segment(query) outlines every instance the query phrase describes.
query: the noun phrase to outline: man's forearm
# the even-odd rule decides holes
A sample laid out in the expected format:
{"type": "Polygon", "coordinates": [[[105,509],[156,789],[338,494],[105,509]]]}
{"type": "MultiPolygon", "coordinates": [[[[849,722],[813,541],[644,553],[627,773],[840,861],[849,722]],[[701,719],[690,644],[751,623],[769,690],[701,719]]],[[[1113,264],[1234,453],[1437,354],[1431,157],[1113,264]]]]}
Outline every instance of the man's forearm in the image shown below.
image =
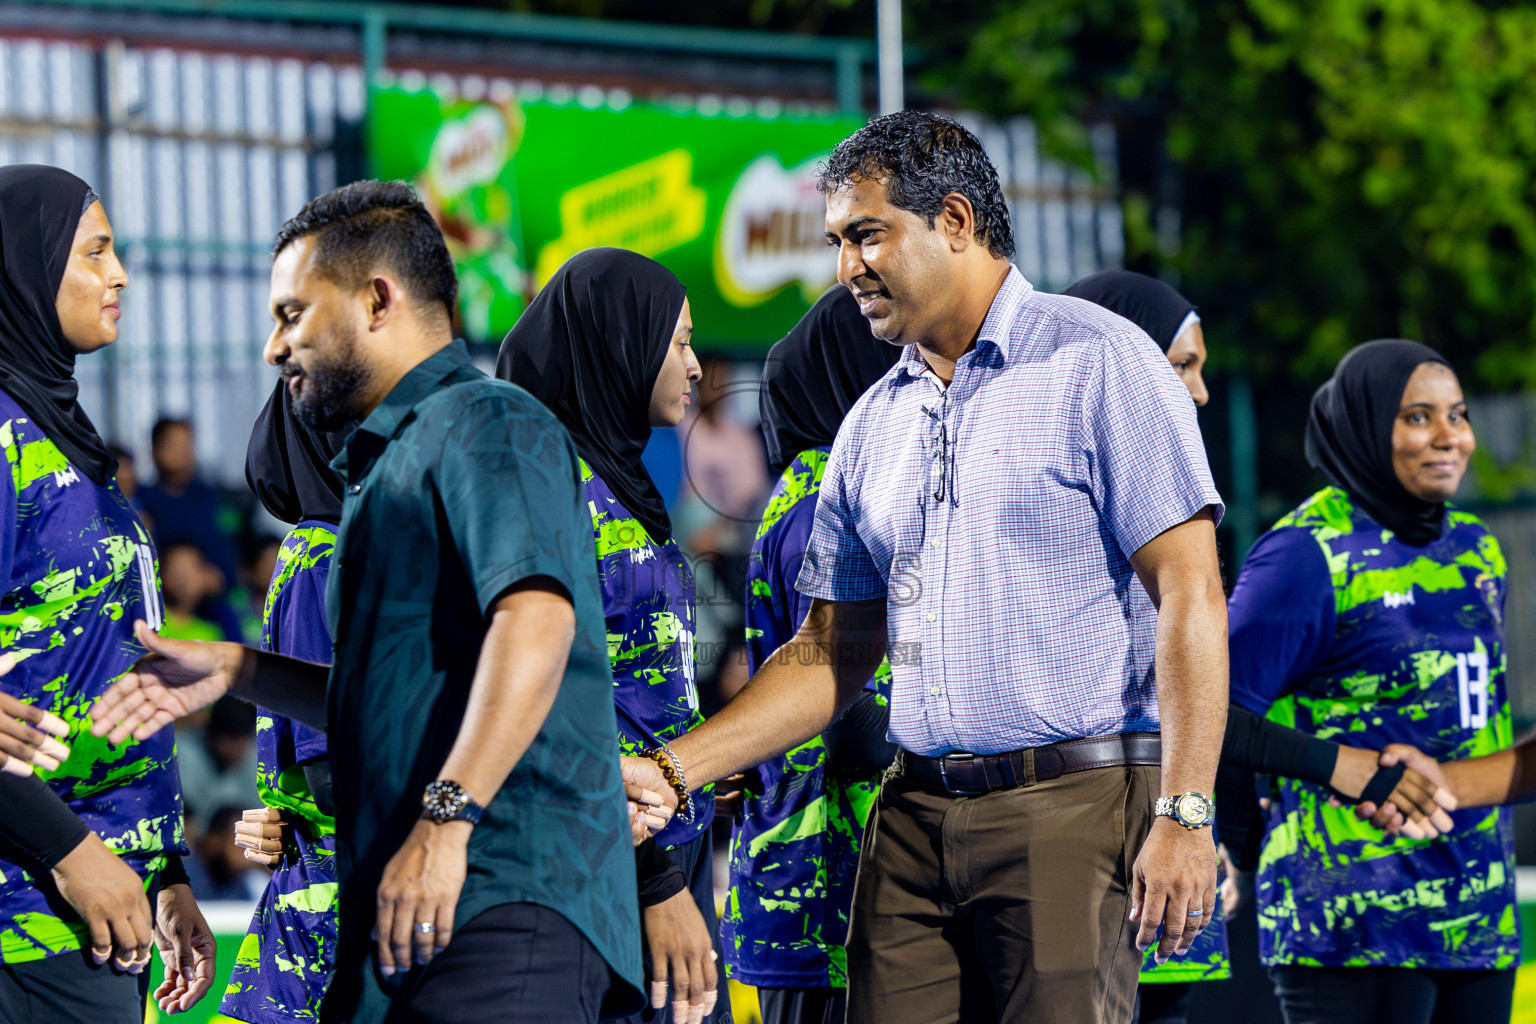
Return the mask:
{"type": "Polygon", "coordinates": [[[321,731],[327,727],[327,687],[330,670],[327,666],[245,646],[243,650],[241,667],[231,694],[321,731]]]}
{"type": "Polygon", "coordinates": [[[804,743],[827,728],[864,687],[885,655],[885,601],[846,603],[817,602],[796,635],[761,665],[748,684],[724,709],[700,727],[671,743],[693,789],[762,763],[804,743]]]}
{"type": "Polygon", "coordinates": [[[1536,799],[1536,736],[1532,736],[1513,747],[1493,754],[1469,759],[1444,762],[1442,766],[1448,784],[1461,807],[1491,806],[1536,799]]]}
{"type": "Polygon", "coordinates": [[[482,646],[463,719],[454,744],[438,777],[460,783],[482,807],[490,803],[541,729],[559,691],[575,635],[575,612],[565,595],[536,587],[514,590],[497,602],[482,646]]]}
{"type": "Polygon", "coordinates": [[[1228,664],[1225,604],[1218,587],[1213,594],[1198,588],[1192,593],[1164,594],[1158,617],[1156,673],[1162,740],[1162,789],[1165,796],[1190,791],[1212,794],[1224,735],[1228,697],[1228,664]]]}

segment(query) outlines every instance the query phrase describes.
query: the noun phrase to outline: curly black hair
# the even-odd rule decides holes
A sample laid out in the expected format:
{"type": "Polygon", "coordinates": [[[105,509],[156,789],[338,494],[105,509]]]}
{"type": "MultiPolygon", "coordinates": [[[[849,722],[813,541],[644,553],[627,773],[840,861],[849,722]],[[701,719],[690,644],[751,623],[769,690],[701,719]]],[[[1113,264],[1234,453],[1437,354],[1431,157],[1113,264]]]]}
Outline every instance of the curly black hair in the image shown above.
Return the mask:
{"type": "Polygon", "coordinates": [[[331,280],[345,288],[361,288],[371,275],[382,268],[400,277],[408,292],[425,307],[439,301],[451,320],[457,296],[456,271],[440,230],[412,187],[403,181],[364,180],[341,186],[310,201],[280,229],[271,252],[273,260],[296,239],[315,235],[316,266],[331,280]]]}
{"type": "Polygon", "coordinates": [[[906,110],[878,117],[838,144],[828,161],[818,167],[818,189],[827,195],[863,179],[882,181],[892,204],[926,219],[931,228],[947,194],[958,193],[969,199],[975,215],[975,238],[997,257],[1010,260],[1015,252],[1010,215],[995,168],[978,139],[960,123],[948,117],[920,111],[906,110]]]}

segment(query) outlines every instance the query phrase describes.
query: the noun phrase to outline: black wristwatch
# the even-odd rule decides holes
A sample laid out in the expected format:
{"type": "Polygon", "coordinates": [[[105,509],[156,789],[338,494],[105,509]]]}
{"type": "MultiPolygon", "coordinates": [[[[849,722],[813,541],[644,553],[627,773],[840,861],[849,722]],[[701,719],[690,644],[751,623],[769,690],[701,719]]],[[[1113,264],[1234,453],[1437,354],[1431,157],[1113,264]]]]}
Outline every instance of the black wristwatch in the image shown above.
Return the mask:
{"type": "Polygon", "coordinates": [[[467,821],[472,824],[478,824],[484,812],[484,808],[473,800],[469,793],[458,783],[450,780],[439,780],[431,783],[425,789],[422,800],[424,815],[438,824],[459,820],[467,821]]]}

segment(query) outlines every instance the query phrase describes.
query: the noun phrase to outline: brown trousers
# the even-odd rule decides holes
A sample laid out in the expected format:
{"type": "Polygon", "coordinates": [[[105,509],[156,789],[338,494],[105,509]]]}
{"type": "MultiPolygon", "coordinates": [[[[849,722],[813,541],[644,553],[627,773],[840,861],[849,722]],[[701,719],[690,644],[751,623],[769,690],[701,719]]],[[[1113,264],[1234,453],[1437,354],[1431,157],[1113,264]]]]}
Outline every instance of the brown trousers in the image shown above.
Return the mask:
{"type": "Polygon", "coordinates": [[[1134,948],[1135,929],[1128,920],[1130,871],[1151,826],[1160,773],[1156,767],[1113,767],[1068,774],[1054,780],[969,798],[937,792],[900,775],[901,759],[888,774],[866,829],[847,943],[849,990],[848,1024],[1130,1024],[1142,955],[1134,948]]]}

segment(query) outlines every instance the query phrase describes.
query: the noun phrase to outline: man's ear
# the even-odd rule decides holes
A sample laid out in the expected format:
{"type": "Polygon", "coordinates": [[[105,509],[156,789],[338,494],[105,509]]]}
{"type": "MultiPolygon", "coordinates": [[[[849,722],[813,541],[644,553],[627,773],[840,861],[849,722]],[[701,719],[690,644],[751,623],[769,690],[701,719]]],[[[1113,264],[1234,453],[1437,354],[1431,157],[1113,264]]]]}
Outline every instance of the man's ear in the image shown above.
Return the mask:
{"type": "Polygon", "coordinates": [[[953,192],[944,197],[940,210],[935,219],[935,229],[942,233],[952,251],[958,253],[963,252],[975,244],[975,214],[970,200],[961,193],[953,192]]]}
{"type": "Polygon", "coordinates": [[[383,275],[377,275],[370,279],[365,286],[365,302],[367,310],[368,322],[370,330],[377,330],[399,315],[403,300],[403,296],[396,282],[390,277],[383,275]]]}

